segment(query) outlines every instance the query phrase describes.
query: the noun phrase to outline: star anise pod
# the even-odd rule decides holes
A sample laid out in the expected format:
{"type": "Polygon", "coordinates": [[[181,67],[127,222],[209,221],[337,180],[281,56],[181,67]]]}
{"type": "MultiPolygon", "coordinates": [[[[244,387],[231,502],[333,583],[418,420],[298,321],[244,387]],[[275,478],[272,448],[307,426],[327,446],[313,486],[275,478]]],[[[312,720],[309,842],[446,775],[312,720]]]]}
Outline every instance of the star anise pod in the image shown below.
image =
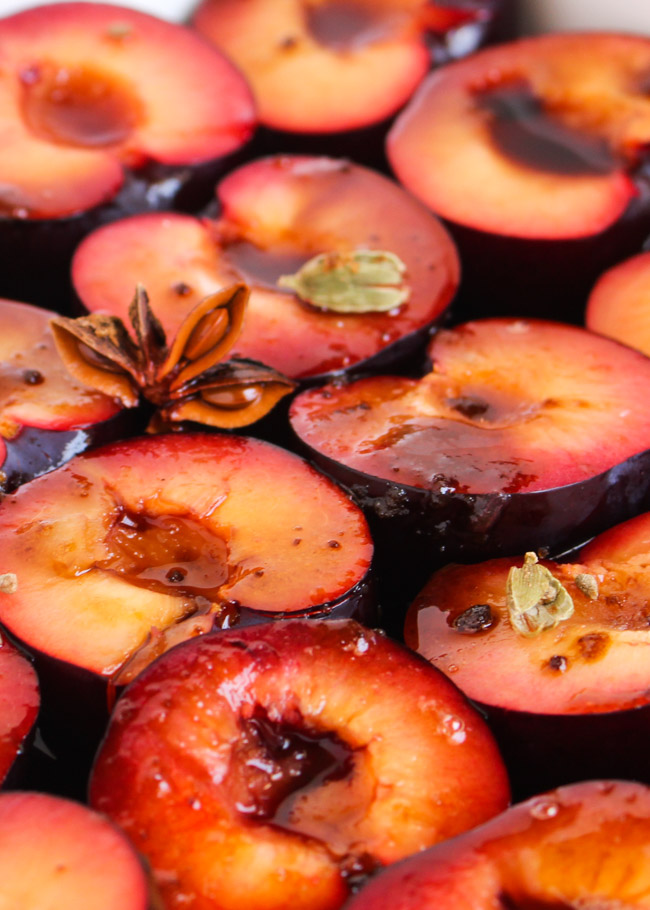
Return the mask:
{"type": "Polygon", "coordinates": [[[108,315],[92,314],[75,319],[57,316],[50,321],[58,352],[70,373],[82,383],[119,400],[125,408],[136,407],[143,397],[158,409],[152,424],[157,430],[187,420],[227,429],[248,425],[263,417],[281,398],[292,391],[296,384],[282,374],[258,362],[241,359],[222,361],[240,334],[248,295],[246,284],[236,284],[203,299],[185,318],[172,342],[168,346],[164,330],[152,311],[144,288],[138,286],[129,310],[133,338],[120,318],[108,315]]]}

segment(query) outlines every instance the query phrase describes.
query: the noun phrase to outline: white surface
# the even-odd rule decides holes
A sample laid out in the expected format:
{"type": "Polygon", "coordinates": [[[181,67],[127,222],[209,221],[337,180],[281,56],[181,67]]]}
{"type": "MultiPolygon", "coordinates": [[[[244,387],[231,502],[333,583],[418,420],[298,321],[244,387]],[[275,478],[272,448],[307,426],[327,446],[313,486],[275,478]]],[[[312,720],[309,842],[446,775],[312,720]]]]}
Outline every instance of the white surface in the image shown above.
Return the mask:
{"type": "Polygon", "coordinates": [[[521,0],[522,30],[526,32],[573,30],[612,30],[645,33],[650,36],[650,0],[521,0]]]}
{"type": "MultiPolygon", "coordinates": [[[[192,10],[197,4],[199,0],[120,0],[117,5],[134,8],[173,21],[185,21],[192,10]]],[[[34,6],[54,2],[56,0],[41,0],[37,2],[33,0],[0,0],[0,16],[6,16],[34,6]]],[[[94,0],[84,0],[84,2],[94,2],[94,0]]]]}
{"type": "MultiPolygon", "coordinates": [[[[604,29],[641,32],[650,35],[650,0],[520,0],[524,32],[567,30],[604,29]]],[[[121,5],[138,9],[174,21],[184,22],[199,0],[121,0],[121,5]]],[[[33,0],[0,0],[0,17],[40,4],[33,0]]],[[[57,0],[40,0],[40,3],[51,3],[57,0]]],[[[95,0],[83,0],[83,2],[95,2],[95,0]]]]}

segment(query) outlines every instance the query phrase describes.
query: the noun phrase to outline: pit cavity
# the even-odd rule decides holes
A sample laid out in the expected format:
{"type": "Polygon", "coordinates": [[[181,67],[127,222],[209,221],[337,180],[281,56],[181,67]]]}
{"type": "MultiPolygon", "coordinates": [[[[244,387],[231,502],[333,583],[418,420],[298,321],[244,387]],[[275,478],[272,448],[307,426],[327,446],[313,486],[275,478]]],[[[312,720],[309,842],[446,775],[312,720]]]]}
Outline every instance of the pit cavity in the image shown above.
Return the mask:
{"type": "Polygon", "coordinates": [[[120,576],[133,585],[166,594],[187,598],[202,598],[210,602],[218,602],[223,584],[228,582],[230,575],[227,542],[210,528],[190,516],[156,515],[132,511],[120,505],[104,540],[108,554],[96,567],[120,576]]]}
{"type": "Polygon", "coordinates": [[[305,25],[308,33],[321,46],[336,51],[350,50],[385,39],[395,32],[399,22],[405,15],[399,11],[391,9],[389,5],[380,3],[375,0],[355,0],[311,0],[304,4],[305,25]]]}
{"type": "Polygon", "coordinates": [[[140,101],[130,85],[118,76],[90,65],[71,67],[50,63],[38,63],[24,68],[20,74],[22,114],[28,127],[37,137],[59,144],[93,148],[111,147],[124,143],[143,120],[143,111],[140,101]]]}
{"type": "Polygon", "coordinates": [[[595,176],[611,173],[620,166],[606,140],[564,125],[559,117],[545,108],[544,103],[524,80],[515,79],[480,89],[476,93],[476,103],[479,109],[487,114],[487,127],[490,139],[504,155],[516,163],[532,169],[567,176],[595,176]]]}
{"type": "Polygon", "coordinates": [[[236,810],[252,823],[270,824],[294,834],[319,840],[336,856],[344,876],[353,878],[367,874],[367,858],[358,852],[358,821],[366,817],[374,793],[359,782],[366,779],[367,769],[358,766],[365,761],[365,750],[352,748],[333,731],[315,729],[301,716],[276,719],[265,708],[258,704],[250,717],[241,720],[242,736],[232,765],[245,769],[237,785],[236,810]]]}

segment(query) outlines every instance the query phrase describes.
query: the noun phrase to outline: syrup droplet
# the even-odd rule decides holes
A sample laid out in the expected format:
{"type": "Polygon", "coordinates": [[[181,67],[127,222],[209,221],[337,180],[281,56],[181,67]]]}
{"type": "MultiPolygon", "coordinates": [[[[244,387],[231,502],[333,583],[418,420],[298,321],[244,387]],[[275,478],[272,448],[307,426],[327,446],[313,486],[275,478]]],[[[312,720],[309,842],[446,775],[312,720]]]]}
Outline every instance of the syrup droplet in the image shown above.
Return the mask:
{"type": "Polygon", "coordinates": [[[466,734],[464,722],[459,718],[453,715],[447,715],[440,721],[440,732],[448,738],[453,744],[460,744],[464,742],[466,738],[466,734]]]}
{"type": "Polygon", "coordinates": [[[550,797],[541,797],[531,801],[529,810],[533,818],[540,820],[546,820],[554,818],[558,815],[560,808],[558,803],[550,797]]]}

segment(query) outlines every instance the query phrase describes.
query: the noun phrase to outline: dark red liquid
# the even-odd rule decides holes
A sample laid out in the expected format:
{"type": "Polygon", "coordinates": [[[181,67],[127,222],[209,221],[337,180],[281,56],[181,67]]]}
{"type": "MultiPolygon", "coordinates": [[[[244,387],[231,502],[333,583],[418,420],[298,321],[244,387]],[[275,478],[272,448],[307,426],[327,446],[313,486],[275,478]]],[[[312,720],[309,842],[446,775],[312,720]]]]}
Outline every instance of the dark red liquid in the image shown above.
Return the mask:
{"type": "Polygon", "coordinates": [[[492,139],[503,154],[519,164],[538,170],[564,175],[596,175],[610,173],[620,165],[604,139],[581,132],[564,125],[545,110],[542,103],[523,82],[500,85],[479,93],[477,100],[480,108],[490,113],[489,131],[492,139]]]}
{"type": "Polygon", "coordinates": [[[258,708],[252,718],[245,722],[245,737],[252,754],[247,761],[255,771],[265,769],[264,777],[269,779],[262,787],[251,788],[250,799],[246,804],[238,804],[239,811],[259,821],[269,822],[289,830],[300,830],[292,818],[292,809],[302,793],[332,781],[344,778],[352,772],[353,751],[333,733],[314,732],[288,724],[271,721],[263,710],[258,708]]]}

